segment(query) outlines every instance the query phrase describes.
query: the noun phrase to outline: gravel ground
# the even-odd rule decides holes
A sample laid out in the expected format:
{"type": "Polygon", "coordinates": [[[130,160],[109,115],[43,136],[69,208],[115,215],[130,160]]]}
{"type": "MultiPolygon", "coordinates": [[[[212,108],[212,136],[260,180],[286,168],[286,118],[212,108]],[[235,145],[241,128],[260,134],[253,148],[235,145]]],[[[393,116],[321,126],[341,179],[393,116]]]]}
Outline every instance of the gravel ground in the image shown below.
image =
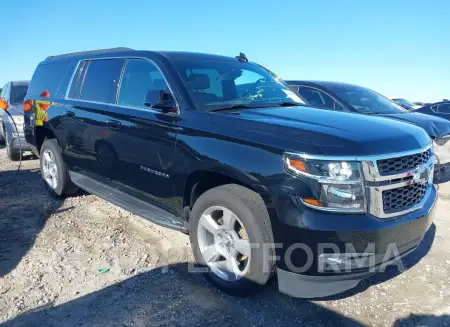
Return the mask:
{"type": "Polygon", "coordinates": [[[14,180],[0,189],[0,326],[255,326],[450,326],[450,238],[445,236],[450,235],[450,182],[441,186],[435,221],[419,248],[402,262],[408,270],[400,274],[394,267],[363,282],[355,290],[321,301],[295,299],[279,294],[274,281],[259,294],[250,298],[232,298],[207,285],[201,275],[186,272],[192,259],[187,236],[152,224],[93,195],[84,194],[63,200],[50,197],[40,180],[38,161],[27,157],[18,176],[13,175],[18,164],[7,161],[5,149],[0,149],[0,185],[9,180],[14,180]]]}

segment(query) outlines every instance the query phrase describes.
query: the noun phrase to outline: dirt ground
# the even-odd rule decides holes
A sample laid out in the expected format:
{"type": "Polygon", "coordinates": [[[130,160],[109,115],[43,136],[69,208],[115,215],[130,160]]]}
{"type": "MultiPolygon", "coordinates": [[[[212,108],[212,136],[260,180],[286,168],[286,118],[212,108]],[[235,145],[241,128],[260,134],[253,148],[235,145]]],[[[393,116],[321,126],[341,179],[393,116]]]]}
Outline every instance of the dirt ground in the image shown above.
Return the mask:
{"type": "Polygon", "coordinates": [[[186,235],[154,225],[93,195],[85,194],[63,200],[51,198],[40,179],[38,161],[27,157],[18,176],[13,175],[18,164],[7,161],[5,149],[0,149],[0,324],[7,326],[285,326],[450,326],[450,183],[441,185],[435,220],[419,248],[402,261],[407,271],[401,273],[394,267],[363,282],[352,291],[321,301],[296,299],[278,294],[275,280],[259,294],[250,298],[235,298],[225,295],[206,283],[201,275],[188,273],[188,265],[192,260],[188,239],[186,235]],[[1,186],[7,180],[13,180],[5,186],[1,186]]]}

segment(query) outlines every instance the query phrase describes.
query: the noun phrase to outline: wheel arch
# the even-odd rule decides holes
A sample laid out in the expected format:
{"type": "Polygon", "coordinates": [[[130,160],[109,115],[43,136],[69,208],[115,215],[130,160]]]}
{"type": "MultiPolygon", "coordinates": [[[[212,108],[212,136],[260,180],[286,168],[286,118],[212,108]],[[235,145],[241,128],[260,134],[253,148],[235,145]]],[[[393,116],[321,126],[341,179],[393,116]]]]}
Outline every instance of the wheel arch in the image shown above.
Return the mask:
{"type": "Polygon", "coordinates": [[[208,190],[221,185],[230,184],[235,184],[240,185],[262,195],[267,192],[266,191],[265,187],[261,185],[260,181],[258,179],[251,175],[241,171],[223,169],[223,167],[211,167],[213,168],[192,171],[188,176],[184,185],[183,198],[183,207],[191,209],[199,196],[208,190]]]}
{"type": "Polygon", "coordinates": [[[61,146],[60,142],[56,136],[56,134],[50,124],[45,124],[42,126],[37,126],[35,129],[35,146],[39,154],[42,146],[42,145],[46,139],[52,139],[52,138],[56,139],[59,145],[61,146]]]}

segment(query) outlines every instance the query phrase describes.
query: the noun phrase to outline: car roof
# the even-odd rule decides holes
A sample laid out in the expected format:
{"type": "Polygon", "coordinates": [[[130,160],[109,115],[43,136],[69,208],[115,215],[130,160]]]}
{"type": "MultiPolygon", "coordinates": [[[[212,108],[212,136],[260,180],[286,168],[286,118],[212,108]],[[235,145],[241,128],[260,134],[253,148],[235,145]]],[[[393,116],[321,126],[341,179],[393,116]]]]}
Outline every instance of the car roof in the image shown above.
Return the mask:
{"type": "Polygon", "coordinates": [[[190,52],[174,51],[157,51],[139,50],[135,50],[130,48],[122,47],[117,48],[103,49],[88,51],[69,53],[57,55],[50,56],[45,59],[45,61],[49,61],[69,59],[78,58],[86,58],[97,56],[104,57],[109,55],[120,56],[145,55],[158,55],[163,56],[169,59],[190,59],[213,60],[232,61],[236,61],[237,58],[218,55],[201,53],[190,52]]]}
{"type": "Polygon", "coordinates": [[[11,81],[12,84],[16,86],[28,86],[30,82],[31,81],[24,80],[20,80],[22,81],[11,81]]]}
{"type": "Polygon", "coordinates": [[[212,60],[232,61],[236,61],[236,59],[237,58],[220,55],[201,53],[192,52],[172,51],[156,51],[160,54],[170,59],[191,59],[212,60]]]}
{"type": "Polygon", "coordinates": [[[450,104],[450,102],[448,101],[440,101],[442,102],[438,102],[430,104],[429,106],[431,106],[443,104],[450,104]]]}
{"type": "Polygon", "coordinates": [[[361,88],[361,86],[356,85],[347,83],[331,81],[326,81],[306,80],[286,80],[285,82],[289,84],[297,85],[320,86],[328,88],[333,87],[341,87],[345,86],[352,87],[356,87],[361,88]]]}

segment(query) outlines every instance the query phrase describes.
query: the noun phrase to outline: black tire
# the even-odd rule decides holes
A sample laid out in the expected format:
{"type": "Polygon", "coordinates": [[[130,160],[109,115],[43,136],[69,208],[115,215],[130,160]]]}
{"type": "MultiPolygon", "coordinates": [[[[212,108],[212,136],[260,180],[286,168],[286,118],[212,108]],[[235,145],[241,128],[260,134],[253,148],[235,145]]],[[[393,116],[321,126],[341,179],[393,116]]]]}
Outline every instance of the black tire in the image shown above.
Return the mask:
{"type": "Polygon", "coordinates": [[[46,139],[42,145],[40,151],[40,166],[42,178],[45,185],[49,191],[51,195],[58,197],[69,196],[74,194],[78,191],[78,187],[71,182],[67,168],[62,159],[60,146],[58,144],[56,139],[46,139]],[[45,180],[43,174],[43,152],[48,149],[54,157],[56,163],[58,178],[58,182],[56,188],[51,187],[45,180]]]}
{"type": "Polygon", "coordinates": [[[12,161],[18,161],[21,159],[21,155],[20,150],[14,148],[11,141],[11,137],[7,130],[5,128],[5,145],[7,153],[8,158],[12,161]]]}
{"type": "Polygon", "coordinates": [[[273,247],[267,248],[264,244],[274,245],[271,225],[268,213],[264,202],[259,194],[245,187],[235,184],[227,184],[209,190],[201,195],[194,204],[190,217],[190,240],[196,263],[203,267],[207,267],[201,254],[198,242],[198,226],[201,215],[207,209],[213,206],[222,206],[230,210],[237,215],[244,226],[249,240],[251,244],[259,244],[259,247],[253,247],[251,251],[251,258],[249,270],[244,277],[236,281],[230,282],[220,278],[210,271],[205,274],[206,279],[216,286],[222,291],[228,294],[238,296],[248,296],[257,292],[267,283],[273,274],[275,269],[275,263],[272,259],[274,256],[273,247]]]}

